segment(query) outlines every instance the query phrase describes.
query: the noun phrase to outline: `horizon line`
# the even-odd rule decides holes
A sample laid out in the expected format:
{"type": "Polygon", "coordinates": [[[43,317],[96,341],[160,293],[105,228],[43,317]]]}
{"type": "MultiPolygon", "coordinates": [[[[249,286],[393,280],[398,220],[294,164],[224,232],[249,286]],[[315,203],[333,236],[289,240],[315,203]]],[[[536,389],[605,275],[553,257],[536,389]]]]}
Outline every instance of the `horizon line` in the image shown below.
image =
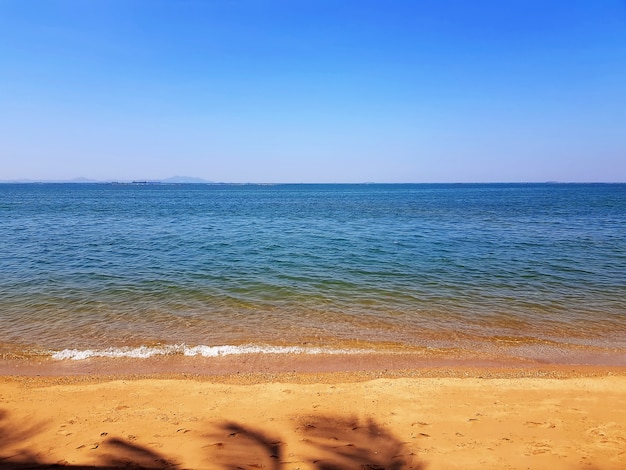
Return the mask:
{"type": "Polygon", "coordinates": [[[625,184],[626,181],[560,181],[556,180],[534,181],[421,181],[387,182],[381,181],[343,182],[251,182],[206,181],[199,178],[189,178],[202,181],[167,181],[173,178],[153,179],[144,179],[122,180],[113,179],[95,180],[84,178],[75,178],[66,180],[22,179],[4,180],[0,180],[0,184],[96,184],[153,185],[184,184],[209,185],[396,185],[419,184],[625,184]]]}

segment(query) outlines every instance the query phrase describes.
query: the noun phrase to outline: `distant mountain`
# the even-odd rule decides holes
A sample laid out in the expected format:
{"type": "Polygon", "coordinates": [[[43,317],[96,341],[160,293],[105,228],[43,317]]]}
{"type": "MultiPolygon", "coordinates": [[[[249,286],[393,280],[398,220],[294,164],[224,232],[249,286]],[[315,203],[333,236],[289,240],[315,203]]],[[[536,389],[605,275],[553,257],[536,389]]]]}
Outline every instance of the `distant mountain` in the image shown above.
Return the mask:
{"type": "Polygon", "coordinates": [[[205,180],[201,178],[182,176],[174,176],[164,179],[160,180],[160,182],[165,183],[212,183],[212,181],[205,180]]]}
{"type": "Polygon", "coordinates": [[[98,180],[90,179],[82,177],[72,179],[68,180],[60,180],[30,179],[26,179],[4,180],[0,181],[0,183],[28,183],[26,184],[35,183],[65,183],[63,184],[70,183],[95,183],[99,182],[98,180]]]}
{"type": "MultiPolygon", "coordinates": [[[[82,177],[77,177],[77,178],[61,180],[29,179],[0,180],[0,183],[82,183],[109,183],[113,182],[124,183],[130,183],[130,180],[98,180],[82,177]]],[[[165,179],[135,180],[131,181],[138,184],[138,182],[156,184],[160,183],[171,184],[187,184],[191,183],[202,184],[210,184],[215,182],[200,178],[184,176],[174,176],[165,179]]]]}

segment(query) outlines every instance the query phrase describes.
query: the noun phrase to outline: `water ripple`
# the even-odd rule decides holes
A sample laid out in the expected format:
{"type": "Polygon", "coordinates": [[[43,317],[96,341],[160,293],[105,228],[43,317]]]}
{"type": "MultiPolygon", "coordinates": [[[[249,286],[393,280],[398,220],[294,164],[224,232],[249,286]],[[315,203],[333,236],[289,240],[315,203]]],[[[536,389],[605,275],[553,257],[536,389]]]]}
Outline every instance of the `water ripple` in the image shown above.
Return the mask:
{"type": "Polygon", "coordinates": [[[150,344],[278,344],[294,346],[311,341],[323,347],[338,341],[389,342],[418,348],[430,344],[456,346],[460,337],[492,341],[497,337],[531,338],[558,342],[626,348],[626,185],[306,185],[262,186],[194,185],[0,185],[2,255],[0,259],[0,323],[6,344],[55,350],[76,349],[136,348],[150,344]]]}

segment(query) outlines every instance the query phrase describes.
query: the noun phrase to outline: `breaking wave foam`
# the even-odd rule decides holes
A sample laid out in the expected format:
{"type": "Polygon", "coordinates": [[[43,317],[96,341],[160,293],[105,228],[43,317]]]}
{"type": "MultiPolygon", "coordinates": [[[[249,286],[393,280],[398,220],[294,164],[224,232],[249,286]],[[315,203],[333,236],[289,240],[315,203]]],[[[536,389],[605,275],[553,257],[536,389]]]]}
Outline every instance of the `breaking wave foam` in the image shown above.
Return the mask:
{"type": "Polygon", "coordinates": [[[134,358],[143,359],[155,356],[170,355],[175,355],[213,357],[242,354],[350,354],[368,353],[372,351],[361,349],[333,349],[317,347],[283,346],[259,345],[245,345],[235,346],[231,345],[213,346],[202,345],[190,347],[186,345],[166,345],[157,347],[143,346],[133,348],[127,347],[77,350],[79,349],[66,349],[52,353],[52,358],[56,360],[81,360],[98,357],[109,358],[134,358]]]}

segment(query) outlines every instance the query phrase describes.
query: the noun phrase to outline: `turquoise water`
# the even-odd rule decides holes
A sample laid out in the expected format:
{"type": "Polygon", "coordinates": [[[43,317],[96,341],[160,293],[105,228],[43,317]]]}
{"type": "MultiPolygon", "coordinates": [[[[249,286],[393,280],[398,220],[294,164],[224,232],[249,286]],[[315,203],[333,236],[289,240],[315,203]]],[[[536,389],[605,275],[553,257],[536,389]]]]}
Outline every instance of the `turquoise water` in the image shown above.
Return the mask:
{"type": "Polygon", "coordinates": [[[626,364],[626,184],[306,185],[0,184],[0,353],[80,358],[92,355],[210,354],[264,351],[343,353],[384,349],[408,351],[464,349],[498,352],[503,346],[532,359],[557,360],[573,351],[600,352],[626,364]]]}

